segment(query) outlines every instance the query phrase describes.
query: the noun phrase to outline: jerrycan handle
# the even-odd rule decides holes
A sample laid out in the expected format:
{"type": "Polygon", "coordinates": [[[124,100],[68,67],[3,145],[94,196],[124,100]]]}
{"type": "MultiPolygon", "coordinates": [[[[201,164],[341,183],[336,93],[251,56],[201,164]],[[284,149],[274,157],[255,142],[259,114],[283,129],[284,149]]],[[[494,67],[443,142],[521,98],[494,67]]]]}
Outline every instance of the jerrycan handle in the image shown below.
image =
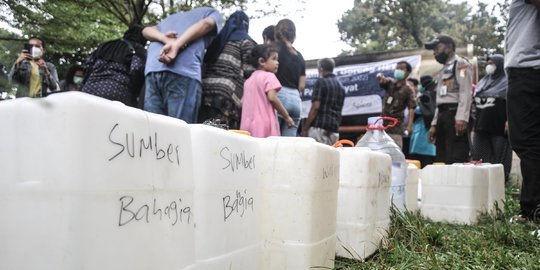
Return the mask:
{"type": "Polygon", "coordinates": [[[397,125],[398,121],[396,118],[390,117],[379,117],[373,124],[369,124],[367,127],[368,130],[385,130],[389,128],[395,127],[397,125]],[[380,125],[380,126],[375,124],[378,124],[376,123],[382,120],[383,121],[385,120],[392,121],[392,123],[386,126],[380,125]]]}
{"type": "Polygon", "coordinates": [[[349,146],[354,147],[354,143],[353,142],[349,140],[343,139],[344,140],[340,140],[333,144],[332,146],[336,148],[339,148],[344,146],[344,144],[349,146]]]}

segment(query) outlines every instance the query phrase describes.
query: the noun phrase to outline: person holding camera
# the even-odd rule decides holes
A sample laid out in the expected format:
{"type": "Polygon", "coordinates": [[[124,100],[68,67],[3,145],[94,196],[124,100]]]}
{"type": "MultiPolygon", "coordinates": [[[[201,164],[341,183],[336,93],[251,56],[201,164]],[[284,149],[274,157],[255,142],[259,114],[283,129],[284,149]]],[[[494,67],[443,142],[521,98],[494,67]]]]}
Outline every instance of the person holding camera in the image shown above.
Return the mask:
{"type": "Polygon", "coordinates": [[[43,58],[45,50],[45,43],[43,39],[36,36],[28,38],[28,43],[25,43],[23,48],[19,54],[17,59],[12,67],[8,77],[11,84],[17,88],[16,97],[44,97],[49,93],[58,90],[58,75],[55,67],[52,63],[46,62],[43,58]]]}

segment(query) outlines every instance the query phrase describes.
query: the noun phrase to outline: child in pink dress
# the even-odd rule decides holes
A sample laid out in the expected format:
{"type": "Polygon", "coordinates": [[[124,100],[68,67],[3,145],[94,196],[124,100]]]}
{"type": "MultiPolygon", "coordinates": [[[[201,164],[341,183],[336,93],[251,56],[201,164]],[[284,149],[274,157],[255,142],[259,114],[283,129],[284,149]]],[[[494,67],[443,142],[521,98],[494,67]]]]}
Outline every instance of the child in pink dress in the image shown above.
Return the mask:
{"type": "Polygon", "coordinates": [[[272,46],[266,45],[258,45],[252,50],[251,59],[251,64],[258,69],[244,82],[244,93],[242,99],[242,112],[240,129],[249,131],[253,137],[257,137],[280,136],[280,130],[277,118],[276,111],[284,118],[289,127],[294,127],[294,122],[280,101],[277,96],[277,92],[281,89],[281,85],[275,75],[279,66],[278,57],[278,50],[272,46]]]}

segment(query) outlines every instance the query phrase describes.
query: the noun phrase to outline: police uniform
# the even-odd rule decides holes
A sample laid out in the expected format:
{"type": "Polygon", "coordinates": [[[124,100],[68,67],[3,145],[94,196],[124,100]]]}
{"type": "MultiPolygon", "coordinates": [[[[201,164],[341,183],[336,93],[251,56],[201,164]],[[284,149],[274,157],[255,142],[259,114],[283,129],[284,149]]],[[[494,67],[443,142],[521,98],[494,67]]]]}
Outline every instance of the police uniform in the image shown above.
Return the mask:
{"type": "Polygon", "coordinates": [[[454,57],[450,58],[436,76],[437,83],[436,90],[436,102],[437,106],[434,118],[431,125],[436,127],[436,140],[437,152],[436,161],[448,163],[465,162],[469,160],[469,143],[467,131],[457,137],[455,127],[455,121],[462,120],[469,123],[470,110],[473,98],[472,95],[472,87],[473,71],[472,64],[466,59],[454,54],[454,57]]]}

